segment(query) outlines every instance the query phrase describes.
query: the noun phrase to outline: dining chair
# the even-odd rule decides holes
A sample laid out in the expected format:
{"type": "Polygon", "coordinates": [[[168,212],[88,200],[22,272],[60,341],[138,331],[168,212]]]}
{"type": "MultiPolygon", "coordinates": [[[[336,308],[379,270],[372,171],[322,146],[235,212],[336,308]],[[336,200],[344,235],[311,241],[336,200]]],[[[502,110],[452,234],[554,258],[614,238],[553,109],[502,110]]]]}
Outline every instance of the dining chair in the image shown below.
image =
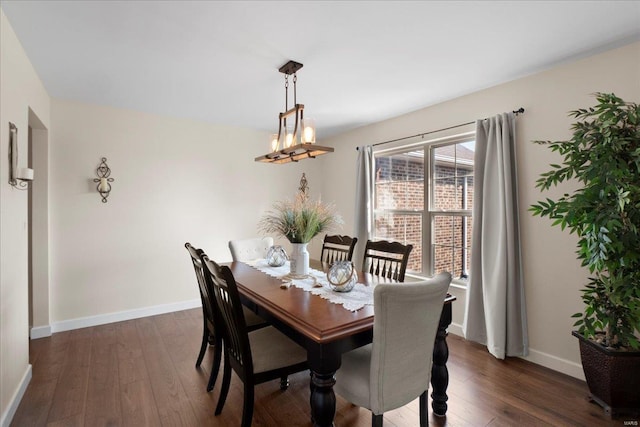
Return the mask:
{"type": "Polygon", "coordinates": [[[224,346],[224,360],[223,381],[215,415],[219,415],[223,409],[229,389],[232,369],[244,384],[244,394],[243,411],[241,427],[249,427],[252,421],[254,401],[254,389],[255,385],[279,378],[281,391],[288,387],[288,375],[308,369],[306,350],[271,326],[248,332],[242,312],[242,307],[236,282],[230,269],[226,266],[220,266],[203,254],[201,259],[204,266],[206,283],[210,290],[209,295],[214,295],[217,308],[223,321],[216,325],[216,333],[222,333],[224,346]]]}
{"type": "MultiPolygon", "coordinates": [[[[201,258],[206,253],[201,249],[197,249],[188,242],[184,244],[189,253],[197,280],[201,300],[203,316],[203,330],[201,346],[195,366],[199,367],[202,361],[208,345],[214,345],[214,359],[207,388],[208,392],[213,388],[219,369],[221,361],[222,347],[221,343],[222,337],[220,334],[216,335],[215,331],[216,313],[217,309],[216,305],[211,303],[213,296],[209,294],[204,275],[201,258]]],[[[249,329],[252,330],[267,326],[267,322],[263,319],[245,307],[243,314],[249,329]]]]}
{"type": "Polygon", "coordinates": [[[247,261],[266,258],[267,253],[270,247],[275,243],[272,237],[265,237],[263,238],[254,238],[233,240],[229,241],[229,247],[233,261],[247,261]]]}
{"type": "Polygon", "coordinates": [[[412,244],[404,245],[398,242],[392,242],[384,240],[376,241],[368,240],[365,247],[362,270],[373,275],[391,279],[400,282],[404,281],[410,253],[413,248],[412,244]]]}
{"type": "MultiPolygon", "coordinates": [[[[213,322],[214,322],[214,313],[207,294],[207,289],[205,284],[200,256],[204,253],[201,249],[197,249],[188,242],[184,244],[189,253],[196,275],[201,300],[203,316],[203,331],[201,347],[196,363],[196,367],[200,366],[208,344],[215,345],[215,338],[213,322]]],[[[217,345],[216,352],[221,348],[217,345]]]]}
{"type": "Polygon", "coordinates": [[[330,264],[336,261],[351,261],[356,243],[358,239],[354,237],[339,235],[325,235],[321,253],[321,261],[330,264]]]}
{"type": "Polygon", "coordinates": [[[374,290],[374,322],[372,343],[343,354],[341,367],[336,373],[335,391],[349,401],[372,411],[372,427],[382,427],[383,413],[401,407],[419,397],[420,427],[428,425],[427,396],[431,373],[434,342],[447,290],[451,281],[451,274],[441,273],[431,279],[399,285],[389,284],[378,284],[374,290]]]}

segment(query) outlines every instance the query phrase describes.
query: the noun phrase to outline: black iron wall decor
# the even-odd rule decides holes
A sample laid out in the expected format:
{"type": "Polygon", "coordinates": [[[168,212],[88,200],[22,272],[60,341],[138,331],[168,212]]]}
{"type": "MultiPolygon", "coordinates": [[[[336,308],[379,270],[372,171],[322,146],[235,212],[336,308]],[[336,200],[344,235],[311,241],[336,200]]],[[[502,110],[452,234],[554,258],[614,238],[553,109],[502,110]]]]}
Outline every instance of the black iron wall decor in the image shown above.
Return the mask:
{"type": "Polygon", "coordinates": [[[9,122],[9,129],[10,133],[8,149],[9,163],[9,184],[13,187],[20,190],[27,190],[29,187],[29,182],[33,181],[34,173],[33,169],[27,168],[18,168],[18,128],[13,123],[9,122]]]}
{"type": "Polygon", "coordinates": [[[111,190],[111,183],[115,179],[110,177],[111,171],[107,164],[107,160],[105,157],[101,157],[101,162],[96,170],[97,177],[93,181],[97,183],[97,190],[102,198],[102,202],[106,203],[111,190]]]}

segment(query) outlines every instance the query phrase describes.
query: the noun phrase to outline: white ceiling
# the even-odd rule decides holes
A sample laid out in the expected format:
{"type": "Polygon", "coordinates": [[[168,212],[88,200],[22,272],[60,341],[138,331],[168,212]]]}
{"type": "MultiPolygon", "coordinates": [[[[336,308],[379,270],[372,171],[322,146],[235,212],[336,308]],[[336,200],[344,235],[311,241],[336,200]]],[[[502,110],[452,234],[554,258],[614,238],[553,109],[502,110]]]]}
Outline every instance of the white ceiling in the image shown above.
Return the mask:
{"type": "Polygon", "coordinates": [[[50,95],[54,97],[268,131],[277,131],[277,112],[284,110],[284,75],[277,71],[289,58],[305,64],[298,74],[298,102],[305,103],[305,115],[316,119],[319,138],[398,115],[527,75],[570,60],[640,39],[640,2],[634,1],[299,1],[25,1],[0,1],[1,5],[50,95]]]}

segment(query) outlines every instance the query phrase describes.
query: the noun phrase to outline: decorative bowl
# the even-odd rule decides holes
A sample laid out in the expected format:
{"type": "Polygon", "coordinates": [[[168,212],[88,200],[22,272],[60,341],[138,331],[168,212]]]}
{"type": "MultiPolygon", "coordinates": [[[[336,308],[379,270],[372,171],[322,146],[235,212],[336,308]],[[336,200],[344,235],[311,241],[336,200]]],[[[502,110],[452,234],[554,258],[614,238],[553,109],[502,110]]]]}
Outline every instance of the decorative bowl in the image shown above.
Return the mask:
{"type": "Polygon", "coordinates": [[[266,260],[269,266],[278,267],[284,265],[288,258],[287,254],[285,250],[282,246],[278,245],[274,245],[269,248],[266,256],[266,260]]]}
{"type": "Polygon", "coordinates": [[[357,276],[354,265],[351,261],[346,261],[335,261],[331,266],[327,274],[328,281],[332,290],[338,292],[348,292],[353,289],[357,281],[357,276]]]}

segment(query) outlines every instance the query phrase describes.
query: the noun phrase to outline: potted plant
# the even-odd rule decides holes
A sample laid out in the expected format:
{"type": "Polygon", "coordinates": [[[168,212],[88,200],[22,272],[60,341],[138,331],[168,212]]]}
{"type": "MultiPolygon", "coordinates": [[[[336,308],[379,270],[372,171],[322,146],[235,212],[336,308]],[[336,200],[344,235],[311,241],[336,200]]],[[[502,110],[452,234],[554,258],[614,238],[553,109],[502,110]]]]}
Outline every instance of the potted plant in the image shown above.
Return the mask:
{"type": "Polygon", "coordinates": [[[640,310],[640,107],[635,103],[628,103],[613,94],[596,93],[597,106],[586,109],[579,109],[569,113],[578,121],[572,125],[573,135],[569,141],[534,141],[547,146],[564,158],[561,164],[551,164],[551,170],[542,174],[535,185],[543,191],[568,180],[577,180],[581,186],[571,194],[565,194],[556,200],[548,198],[530,206],[534,215],[551,218],[553,226],[559,226],[578,236],[577,257],[593,276],[581,291],[585,311],[573,315],[578,330],[572,333],[579,339],[583,367],[592,398],[611,415],[640,411],[640,353],[639,348],[640,310]]]}
{"type": "Polygon", "coordinates": [[[273,206],[273,210],[266,213],[262,218],[258,226],[264,233],[273,233],[287,238],[293,247],[290,268],[291,276],[304,276],[308,274],[309,264],[309,255],[307,249],[308,243],[319,233],[329,231],[342,222],[341,217],[335,213],[335,207],[331,204],[325,204],[319,199],[314,201],[309,198],[305,175],[302,175],[300,188],[293,201],[289,200],[278,201],[273,206]]]}

